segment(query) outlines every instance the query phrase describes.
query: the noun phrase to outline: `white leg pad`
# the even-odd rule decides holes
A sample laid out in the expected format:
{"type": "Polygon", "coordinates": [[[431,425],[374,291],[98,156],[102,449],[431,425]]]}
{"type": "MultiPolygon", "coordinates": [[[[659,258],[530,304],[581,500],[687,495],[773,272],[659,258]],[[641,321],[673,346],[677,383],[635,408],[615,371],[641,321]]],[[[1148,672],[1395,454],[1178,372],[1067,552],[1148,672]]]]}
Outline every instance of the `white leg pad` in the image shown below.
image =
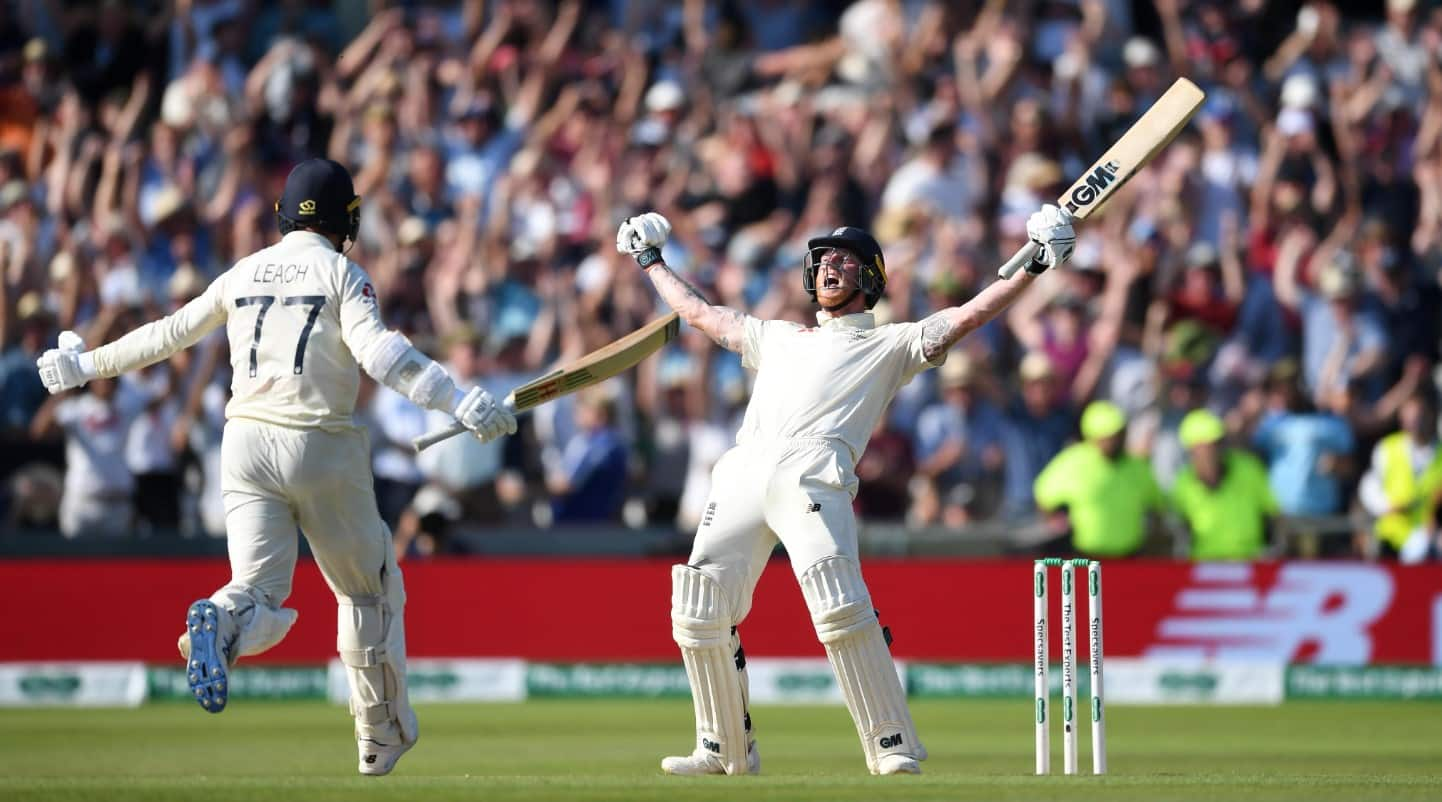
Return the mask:
{"type": "Polygon", "coordinates": [[[692,692],[697,728],[697,747],[717,757],[728,774],[745,774],[748,770],[747,758],[749,738],[746,726],[745,692],[732,645],[730,606],[721,585],[698,569],[685,565],[673,566],[673,589],[672,612],[673,636],[681,650],[692,692]]]}
{"type": "Polygon", "coordinates": [[[418,728],[415,714],[408,701],[402,611],[404,595],[397,575],[388,573],[385,579],[386,594],[382,595],[338,597],[338,627],[337,646],[341,662],[345,665],[351,692],[350,709],[355,719],[357,736],[371,738],[383,744],[410,743],[416,741],[418,728]]]}
{"type": "Polygon", "coordinates": [[[842,555],[822,559],[805,570],[801,576],[801,585],[818,637],[823,644],[858,731],[869,769],[878,772],[880,759],[889,755],[904,755],[919,759],[925,756],[914,726],[900,681],[856,561],[842,555]]]}

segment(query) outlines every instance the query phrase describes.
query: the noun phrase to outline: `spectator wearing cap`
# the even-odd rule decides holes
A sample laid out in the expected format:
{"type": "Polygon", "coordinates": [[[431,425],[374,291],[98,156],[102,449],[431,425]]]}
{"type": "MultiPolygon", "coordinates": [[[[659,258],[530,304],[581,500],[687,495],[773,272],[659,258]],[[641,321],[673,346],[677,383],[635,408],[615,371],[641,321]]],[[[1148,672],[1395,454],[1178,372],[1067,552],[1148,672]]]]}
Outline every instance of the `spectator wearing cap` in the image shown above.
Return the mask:
{"type": "Polygon", "coordinates": [[[919,416],[916,434],[917,474],[931,483],[943,509],[942,519],[959,523],[990,514],[997,500],[990,497],[987,480],[999,474],[1003,461],[1000,414],[979,392],[980,377],[972,360],[967,354],[959,352],[952,354],[939,370],[940,400],[924,409],[919,416]]]}
{"type": "Polygon", "coordinates": [[[1383,556],[1398,558],[1405,562],[1415,562],[1437,554],[1437,509],[1442,497],[1442,451],[1438,442],[1437,402],[1431,391],[1412,395],[1403,404],[1400,411],[1401,429],[1383,438],[1372,451],[1369,469],[1359,484],[1359,499],[1363,507],[1375,520],[1372,529],[1375,551],[1383,556]]]}
{"type": "Polygon", "coordinates": [[[1023,358],[1019,367],[1020,391],[1007,410],[1001,427],[1004,456],[1003,515],[1012,518],[1033,515],[1036,509],[1033,494],[1034,482],[1043,469],[1062,449],[1073,434],[1076,418],[1058,384],[1056,373],[1048,357],[1041,352],[1031,352],[1023,358]]]}
{"type": "Polygon", "coordinates": [[[1354,434],[1346,420],[1330,412],[1317,410],[1308,402],[1299,385],[1296,363],[1285,359],[1274,367],[1268,380],[1264,409],[1253,436],[1253,445],[1268,464],[1269,482],[1283,514],[1299,516],[1321,516],[1338,514],[1342,511],[1343,499],[1342,480],[1348,471],[1355,444],[1354,434]]]}
{"type": "Polygon", "coordinates": [[[1122,557],[1135,554],[1143,545],[1146,534],[1147,512],[1161,512],[1165,502],[1146,462],[1123,451],[1123,437],[1126,421],[1124,412],[1112,402],[1096,401],[1088,405],[1081,418],[1082,442],[1064,448],[1036,477],[1034,493],[1038,507],[1052,516],[1054,529],[1071,531],[1071,548],[1080,554],[1096,557],[1122,557]]]}
{"type": "Polygon", "coordinates": [[[1170,494],[1171,504],[1182,517],[1190,535],[1190,558],[1197,561],[1252,560],[1264,555],[1269,520],[1278,513],[1278,506],[1267,482],[1266,469],[1255,456],[1243,450],[1224,447],[1225,425],[1219,417],[1205,409],[1195,409],[1180,421],[1179,441],[1189,454],[1189,464],[1178,473],[1170,494]]]}
{"type": "Polygon", "coordinates": [[[1300,313],[1302,320],[1302,380],[1314,397],[1320,399],[1345,388],[1352,381],[1368,381],[1370,399],[1380,394],[1379,379],[1388,362],[1389,337],[1381,322],[1366,302],[1361,275],[1354,258],[1347,252],[1338,250],[1327,256],[1325,250],[1316,258],[1322,262],[1315,292],[1303,288],[1297,280],[1298,259],[1279,259],[1276,279],[1278,296],[1284,305],[1300,313]]]}

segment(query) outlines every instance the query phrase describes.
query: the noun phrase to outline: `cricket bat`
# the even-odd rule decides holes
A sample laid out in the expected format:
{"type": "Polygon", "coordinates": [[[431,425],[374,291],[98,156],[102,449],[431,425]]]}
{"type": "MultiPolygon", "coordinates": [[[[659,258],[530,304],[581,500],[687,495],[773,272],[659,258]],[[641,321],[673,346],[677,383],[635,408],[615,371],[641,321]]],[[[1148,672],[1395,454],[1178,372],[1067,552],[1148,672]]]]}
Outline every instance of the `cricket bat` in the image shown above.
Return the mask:
{"type": "MultiPolygon", "coordinates": [[[[679,335],[679,316],[672,312],[606,346],[588,354],[565,366],[513,390],[502,403],[512,412],[518,414],[561,396],[570,394],[608,379],[630,368],[679,335]]],[[[454,422],[448,426],[416,438],[411,442],[418,452],[467,430],[460,422],[454,422]]]]}
{"type": "MultiPolygon", "coordinates": [[[[1204,102],[1205,93],[1187,78],[1178,78],[1174,84],[1057,200],[1057,204],[1069,210],[1076,221],[1083,221],[1100,208],[1134,175],[1179,133],[1204,102]]],[[[1029,242],[999,269],[999,276],[1010,279],[1036,255],[1039,246],[1029,242]]]]}

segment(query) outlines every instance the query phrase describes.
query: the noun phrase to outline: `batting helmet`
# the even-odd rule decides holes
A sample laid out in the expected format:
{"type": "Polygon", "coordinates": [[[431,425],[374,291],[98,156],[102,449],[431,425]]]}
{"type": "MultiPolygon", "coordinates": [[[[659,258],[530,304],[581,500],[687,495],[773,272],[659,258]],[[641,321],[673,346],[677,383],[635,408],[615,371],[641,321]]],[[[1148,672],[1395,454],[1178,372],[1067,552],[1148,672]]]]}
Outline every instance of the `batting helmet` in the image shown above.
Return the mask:
{"type": "Polygon", "coordinates": [[[886,281],[886,270],[880,246],[870,234],[860,228],[844,226],[836,229],[828,236],[813,238],[808,241],[808,251],[803,266],[803,286],[813,300],[817,301],[816,284],[816,275],[821,256],[829,249],[843,250],[855,256],[860,263],[858,274],[858,289],[864,295],[867,309],[873,308],[885,291],[886,281]]]}
{"type": "Polygon", "coordinates": [[[355,194],[351,175],[343,165],[328,159],[308,159],[297,165],[288,175],[282,195],[275,207],[279,229],[283,235],[294,230],[308,228],[354,241],[358,234],[361,198],[355,194]]]}

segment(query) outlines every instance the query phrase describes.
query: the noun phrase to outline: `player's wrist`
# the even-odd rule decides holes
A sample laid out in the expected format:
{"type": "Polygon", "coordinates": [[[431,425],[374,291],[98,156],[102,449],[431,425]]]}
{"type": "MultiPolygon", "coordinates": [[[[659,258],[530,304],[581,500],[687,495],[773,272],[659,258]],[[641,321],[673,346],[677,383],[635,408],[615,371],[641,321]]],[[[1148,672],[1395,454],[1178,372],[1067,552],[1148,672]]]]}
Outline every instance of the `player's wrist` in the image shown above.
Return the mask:
{"type": "Polygon", "coordinates": [[[454,415],[468,394],[452,383],[451,396],[449,400],[449,405],[446,411],[454,415]]]}
{"type": "Polygon", "coordinates": [[[77,354],[77,364],[82,377],[87,381],[98,378],[98,374],[95,366],[93,352],[88,351],[77,354]]]}
{"type": "Polygon", "coordinates": [[[638,266],[644,271],[655,265],[664,264],[660,248],[652,246],[633,254],[635,260],[638,266]]]}

